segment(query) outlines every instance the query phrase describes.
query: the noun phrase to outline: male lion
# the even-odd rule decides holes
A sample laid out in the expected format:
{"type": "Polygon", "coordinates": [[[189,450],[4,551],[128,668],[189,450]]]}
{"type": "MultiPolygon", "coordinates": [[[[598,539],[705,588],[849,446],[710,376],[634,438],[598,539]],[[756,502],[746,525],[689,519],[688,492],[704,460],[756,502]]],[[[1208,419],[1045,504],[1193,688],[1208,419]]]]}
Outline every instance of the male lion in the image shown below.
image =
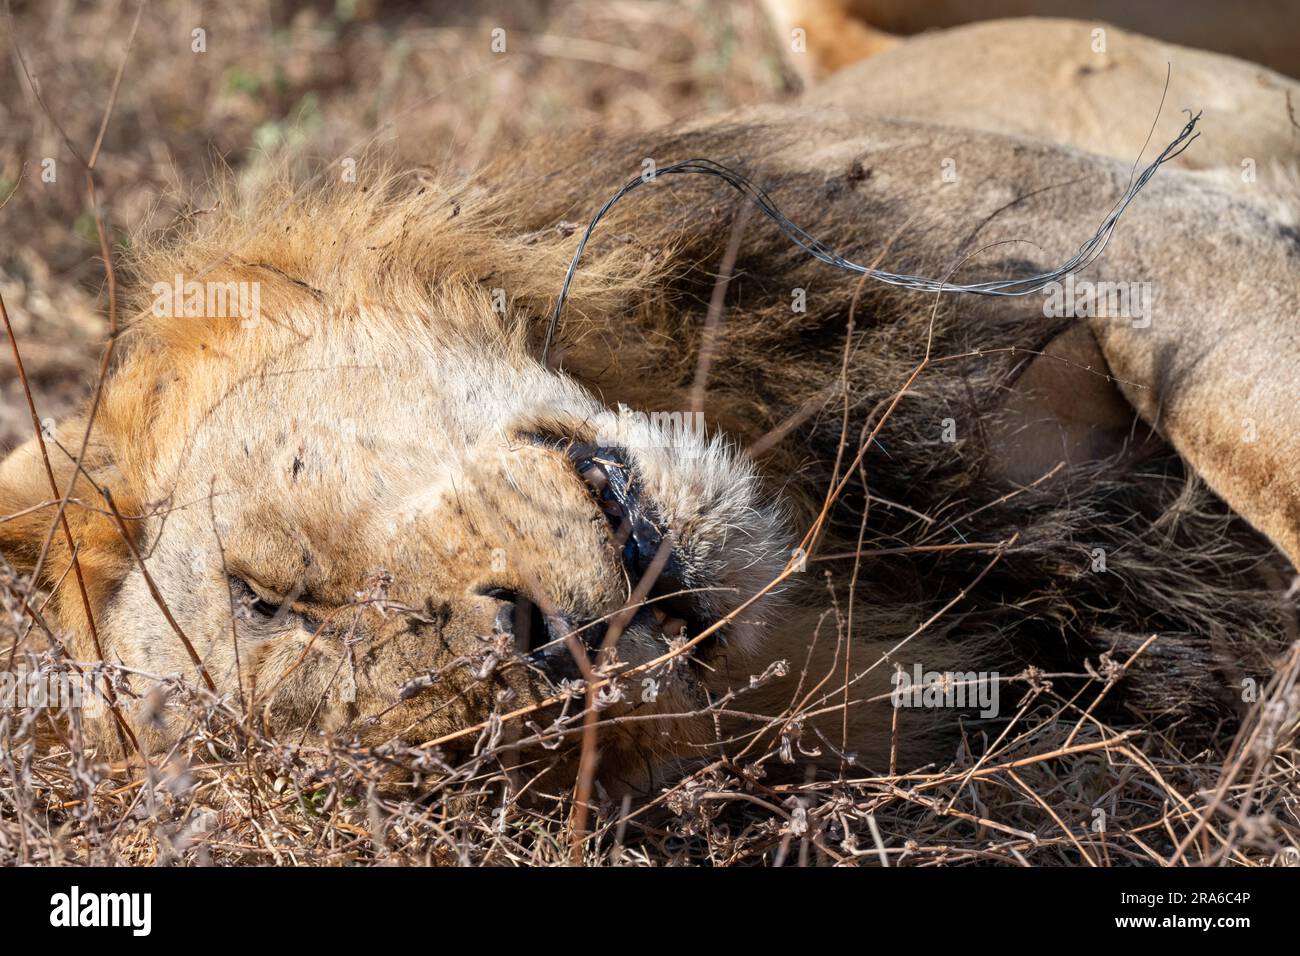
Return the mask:
{"type": "MultiPolygon", "coordinates": [[[[47,437],[24,444],[0,470],[0,552],[54,597],[30,605],[34,639],[62,642],[76,660],[121,662],[137,695],[150,675],[181,674],[276,730],[315,730],[462,750],[486,729],[542,739],[581,727],[584,698],[569,681],[596,681],[602,775],[645,787],[673,762],[744,745],[760,731],[828,758],[876,766],[929,752],[935,722],[888,708],[894,667],[972,672],[1081,664],[1105,651],[1135,660],[1113,702],[1149,714],[1232,713],[1240,675],[1263,677],[1295,614],[1281,593],[1300,556],[1300,433],[1295,420],[1300,248],[1291,208],[1258,183],[1167,166],[1127,209],[1102,258],[1054,295],[1007,298],[920,294],[855,279],[811,259],[715,178],[660,176],[623,199],[595,231],[577,272],[548,365],[540,357],[546,323],[586,220],[629,175],[699,156],[745,171],[799,227],[855,261],[962,282],[1043,273],[1069,257],[1127,188],[1141,139],[1088,154],[1057,142],[992,132],[977,114],[963,125],[927,125],[920,96],[896,118],[883,117],[849,71],[805,101],[746,110],[638,136],[547,140],[460,183],[362,165],[356,181],[224,202],[138,254],[131,264],[137,316],[124,333],[101,402],[47,437]],[[71,481],[67,516],[76,562],[53,516],[71,481]],[[72,465],[94,415],[81,475],[72,465]]],[[[187,731],[183,708],[145,712],[126,696],[93,728],[103,748],[159,746],[187,731]]],[[[1160,91],[1141,88],[1114,112],[1150,114],[1160,91]]],[[[1221,95],[1255,96],[1244,67],[1221,95]]],[[[1278,156],[1275,140],[1260,141],[1258,162],[1278,156]]]]}

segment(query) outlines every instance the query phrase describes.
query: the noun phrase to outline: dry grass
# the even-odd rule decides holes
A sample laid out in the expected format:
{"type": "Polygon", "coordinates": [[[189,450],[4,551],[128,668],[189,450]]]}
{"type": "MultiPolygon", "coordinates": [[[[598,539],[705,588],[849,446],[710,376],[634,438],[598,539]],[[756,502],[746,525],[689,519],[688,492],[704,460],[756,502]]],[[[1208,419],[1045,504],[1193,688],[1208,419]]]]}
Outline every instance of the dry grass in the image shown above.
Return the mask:
{"type": "MultiPolygon", "coordinates": [[[[546,781],[544,760],[519,760],[519,746],[560,733],[581,734],[582,708],[545,727],[494,722],[476,732],[475,755],[448,767],[437,748],[364,748],[343,739],[269,739],[256,731],[256,721],[175,680],[144,681],[151,694],[194,715],[183,745],[144,768],[100,765],[79,741],[74,721],[60,746],[39,749],[23,740],[28,727],[16,716],[0,717],[5,762],[0,792],[0,859],[8,863],[337,865],[363,863],[428,864],[559,864],[578,858],[592,865],[767,864],[937,865],[994,861],[1020,865],[1247,864],[1293,863],[1300,844],[1296,797],[1294,690],[1300,655],[1292,654],[1272,691],[1227,752],[1181,753],[1176,742],[1137,728],[1113,729],[1092,713],[1127,663],[1106,666],[1080,691],[1065,696],[1054,687],[1067,675],[1024,674],[1008,681],[1004,693],[1017,699],[1014,715],[993,740],[970,739],[948,764],[874,776],[849,767],[839,776],[803,774],[804,755],[829,742],[798,738],[798,710],[784,716],[778,745],[746,751],[743,741],[720,741],[721,753],[650,800],[611,800],[598,787],[587,809],[587,836],[575,841],[573,793],[546,781]]],[[[716,706],[744,708],[744,692],[716,706]]]]}
{"type": "MultiPolygon", "coordinates": [[[[165,227],[184,211],[206,207],[214,172],[226,167],[247,187],[289,165],[307,175],[372,143],[453,176],[513,150],[527,167],[526,143],[542,131],[599,127],[614,130],[646,129],[685,116],[779,97],[788,83],[757,4],[630,2],[412,4],[353,3],[152,4],[142,20],[97,166],[98,196],[114,243],[165,227]],[[490,53],[490,30],[507,28],[507,53],[490,53]],[[191,53],[191,29],[206,29],[207,53],[191,53]]],[[[10,241],[0,255],[0,287],[23,343],[43,414],[58,418],[86,397],[104,331],[104,269],[81,169],[64,145],[64,133],[84,158],[94,144],[135,12],[134,0],[83,3],[16,3],[14,31],[0,9],[0,59],[0,202],[11,196],[0,217],[10,241]],[[49,112],[43,110],[14,58],[16,37],[49,112]],[[56,159],[56,182],[42,182],[41,159],[56,159]]],[[[27,436],[27,413],[8,350],[0,350],[0,449],[27,436]]]]}
{"type": "MultiPolygon", "coordinates": [[[[1187,753],[1177,728],[1150,724],[1107,706],[1112,691],[1150,650],[1147,644],[1072,675],[1030,672],[1002,679],[1013,716],[993,731],[973,729],[948,763],[869,774],[847,762],[839,774],[813,774],[811,753],[834,744],[801,731],[808,712],[840,700],[842,674],[802,674],[806,687],[828,682],[771,723],[773,744],[726,737],[676,783],[647,800],[613,799],[597,787],[583,807],[522,745],[582,734],[584,698],[543,728],[529,715],[472,729],[474,754],[449,767],[440,748],[366,748],[346,739],[269,739],[255,718],[195,686],[98,665],[123,693],[188,710],[192,729],[175,752],[141,763],[106,765],[81,740],[76,713],[58,724],[59,743],[38,748],[30,738],[45,717],[0,706],[0,863],[340,865],[355,863],[554,864],[842,864],[927,866],[966,863],[1105,865],[1300,862],[1300,771],[1296,739],[1300,716],[1300,640],[1292,623],[1293,646],[1241,725],[1214,729],[1211,744],[1187,753]]],[[[444,170],[470,169],[500,151],[517,150],[538,130],[595,125],[635,130],[699,112],[782,96],[789,87],[758,9],[747,4],[576,1],[494,12],[488,4],[447,17],[366,3],[213,10],[176,2],[143,19],[91,179],[99,208],[63,138],[87,158],[98,137],[135,7],[126,3],[81,4],[70,21],[61,3],[18,5],[15,32],[0,32],[0,50],[12,61],[17,36],[43,105],[16,66],[0,79],[0,225],[13,242],[0,259],[0,283],[41,416],[60,416],[91,394],[110,307],[103,256],[203,200],[210,169],[224,164],[247,185],[287,162],[308,173],[373,141],[444,170]],[[498,24],[511,30],[508,57],[489,59],[486,36],[498,24]],[[57,182],[41,183],[38,157],[58,158],[57,182]],[[208,52],[190,53],[190,29],[207,29],[208,52]]],[[[0,351],[0,449],[28,435],[32,425],[11,350],[0,351]]],[[[0,577],[6,622],[25,629],[23,581],[0,577]]],[[[824,633],[843,639],[850,625],[840,604],[828,605],[824,633]]],[[[68,665],[49,656],[27,659],[28,668],[58,671],[68,665]]],[[[744,689],[712,709],[744,712],[744,689]]]]}

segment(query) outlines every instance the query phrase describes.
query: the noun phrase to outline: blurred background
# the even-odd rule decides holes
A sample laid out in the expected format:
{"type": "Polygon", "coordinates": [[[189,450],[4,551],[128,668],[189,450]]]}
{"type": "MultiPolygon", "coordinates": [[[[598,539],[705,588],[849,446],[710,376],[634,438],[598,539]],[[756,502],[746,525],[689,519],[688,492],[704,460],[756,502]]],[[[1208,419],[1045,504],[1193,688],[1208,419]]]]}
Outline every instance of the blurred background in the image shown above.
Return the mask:
{"type": "MultiPolygon", "coordinates": [[[[448,170],[470,170],[506,149],[527,165],[526,141],[541,131],[584,128],[645,129],[686,116],[788,95],[799,83],[782,63],[776,39],[759,2],[568,0],[561,2],[379,2],[375,0],[260,0],[238,3],[150,2],[139,24],[97,164],[98,197],[115,245],[128,247],[135,235],[165,227],[190,208],[202,209],[213,177],[227,168],[247,186],[288,163],[310,173],[371,143],[386,145],[406,161],[448,170]],[[493,52],[494,30],[504,30],[505,52],[493,52]]],[[[107,325],[103,263],[83,172],[64,140],[86,158],[91,152],[135,18],[134,0],[37,0],[0,9],[0,135],[0,290],[14,323],[42,416],[63,416],[89,393],[107,325]]],[[[0,453],[30,434],[31,425],[8,345],[0,349],[0,453]]]]}
{"type": "MultiPolygon", "coordinates": [[[[575,0],[250,0],[238,3],[151,0],[134,31],[137,0],[0,0],[0,289],[17,330],[42,416],[62,417],[88,393],[107,324],[104,268],[83,172],[72,151],[90,156],[129,40],[134,39],[97,163],[98,198],[114,248],[127,253],[132,241],[212,202],[209,183],[227,171],[248,188],[287,165],[303,176],[375,144],[404,161],[455,174],[509,151],[526,167],[528,141],[539,132],[588,128],[647,130],[685,117],[795,95],[811,57],[790,57],[790,24],[808,22],[810,38],[870,29],[886,39],[991,17],[1036,13],[1103,19],[1176,42],[1232,53],[1300,75],[1300,4],[1292,0],[911,0],[575,0]]],[[[0,347],[0,454],[30,432],[30,424],[10,349],[0,347]]]]}

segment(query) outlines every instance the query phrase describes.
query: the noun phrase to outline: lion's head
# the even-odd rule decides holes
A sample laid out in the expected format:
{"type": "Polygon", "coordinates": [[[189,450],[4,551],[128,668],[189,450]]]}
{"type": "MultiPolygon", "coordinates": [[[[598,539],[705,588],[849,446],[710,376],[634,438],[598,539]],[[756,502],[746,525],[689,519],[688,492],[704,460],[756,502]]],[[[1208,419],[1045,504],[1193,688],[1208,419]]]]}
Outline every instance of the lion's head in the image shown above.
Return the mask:
{"type": "MultiPolygon", "coordinates": [[[[779,509],[738,447],[698,426],[690,408],[645,412],[608,404],[572,376],[542,365],[529,321],[529,280],[545,296],[546,274],[495,285],[473,272],[527,253],[530,239],[493,240],[474,197],[400,182],[302,199],[277,197],[251,210],[207,213],[183,241],[168,243],[137,262],[138,305],[97,413],[92,455],[69,512],[80,534],[98,531],[80,560],[91,580],[93,636],[73,588],[58,591],[56,629],[71,627],[76,658],[106,658],[148,675],[180,674],[247,705],[274,726],[354,733],[363,741],[429,742],[503,713],[558,698],[595,663],[645,664],[663,657],[743,606],[778,574],[790,552],[779,509]],[[130,544],[118,533],[111,510],[120,511],[130,544]]],[[[641,672],[621,696],[625,711],[680,713],[701,705],[700,671],[720,647],[739,657],[762,642],[765,602],[751,603],[671,665],[641,672]]],[[[51,496],[34,441],[4,464],[1,512],[18,512],[51,496]]],[[[5,526],[4,554],[28,572],[36,561],[53,512],[45,506],[5,526]]],[[[86,426],[84,418],[63,424],[47,444],[66,481],[86,426]]],[[[691,736],[690,727],[670,720],[636,732],[638,751],[691,736]]],[[[67,569],[61,550],[43,562],[47,586],[67,569]]],[[[534,256],[556,266],[548,244],[534,256]]],[[[184,731],[164,721],[164,740],[184,731]]]]}

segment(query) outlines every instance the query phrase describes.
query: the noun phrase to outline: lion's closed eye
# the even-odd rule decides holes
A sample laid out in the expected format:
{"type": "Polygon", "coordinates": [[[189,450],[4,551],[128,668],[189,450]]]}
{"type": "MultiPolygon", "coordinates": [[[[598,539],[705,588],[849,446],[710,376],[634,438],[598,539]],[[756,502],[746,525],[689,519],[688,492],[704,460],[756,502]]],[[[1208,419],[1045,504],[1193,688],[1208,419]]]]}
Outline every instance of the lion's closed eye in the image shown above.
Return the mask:
{"type": "Polygon", "coordinates": [[[277,597],[264,588],[239,575],[228,575],[233,607],[237,617],[258,625],[273,627],[291,625],[298,625],[313,633],[320,627],[320,621],[315,617],[293,607],[301,593],[291,593],[283,597],[277,597]]]}

